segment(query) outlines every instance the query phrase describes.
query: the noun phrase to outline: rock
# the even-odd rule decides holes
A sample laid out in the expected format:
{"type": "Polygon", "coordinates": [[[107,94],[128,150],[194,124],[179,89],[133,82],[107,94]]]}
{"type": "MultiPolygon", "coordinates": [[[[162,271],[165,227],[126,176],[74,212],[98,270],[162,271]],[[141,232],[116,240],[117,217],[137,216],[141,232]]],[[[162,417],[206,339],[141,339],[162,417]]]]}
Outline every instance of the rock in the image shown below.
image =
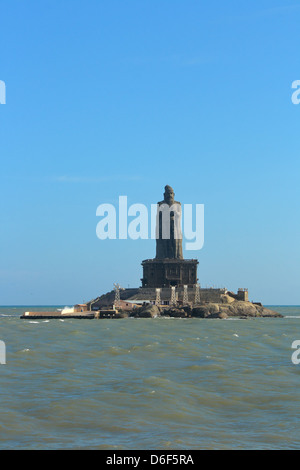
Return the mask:
{"type": "Polygon", "coordinates": [[[226,319],[228,316],[228,309],[222,307],[218,304],[214,304],[210,303],[209,304],[201,306],[195,308],[195,312],[193,309],[192,316],[198,316],[202,318],[215,319],[226,319]]]}
{"type": "Polygon", "coordinates": [[[157,306],[149,304],[143,306],[132,311],[129,316],[141,318],[153,318],[160,315],[178,318],[194,317],[212,319],[225,319],[229,317],[237,317],[241,318],[256,317],[283,317],[278,313],[260,305],[245,301],[239,301],[234,299],[228,303],[204,303],[192,308],[186,306],[184,307],[171,307],[164,309],[160,312],[160,310],[157,306]]]}
{"type": "Polygon", "coordinates": [[[193,308],[191,314],[192,317],[207,318],[218,318],[225,319],[229,317],[237,317],[241,318],[256,317],[283,317],[279,313],[266,308],[262,306],[245,301],[238,301],[233,299],[233,301],[227,304],[225,303],[218,304],[214,303],[203,304],[193,308]]]}
{"type": "Polygon", "coordinates": [[[130,314],[130,316],[141,318],[152,318],[156,317],[160,315],[160,311],[158,307],[156,305],[148,304],[146,305],[145,305],[140,308],[134,309],[130,314]]]}
{"type": "Polygon", "coordinates": [[[226,319],[228,318],[228,314],[227,313],[223,311],[224,312],[221,312],[217,315],[219,315],[218,318],[222,319],[226,319]]]}
{"type": "Polygon", "coordinates": [[[206,306],[204,305],[202,306],[198,306],[193,308],[191,314],[192,317],[205,318],[208,314],[208,310],[206,306]]]}
{"type": "Polygon", "coordinates": [[[279,317],[283,318],[283,315],[282,315],[277,312],[262,306],[263,305],[256,305],[257,310],[258,312],[257,316],[264,317],[279,317]]]}
{"type": "Polygon", "coordinates": [[[245,301],[236,301],[229,305],[229,316],[248,317],[282,317],[282,315],[277,312],[271,310],[266,308],[261,305],[255,304],[245,301]]]}
{"type": "Polygon", "coordinates": [[[223,311],[224,312],[219,312],[210,314],[205,318],[212,319],[224,319],[228,318],[228,314],[227,313],[223,311]]]}
{"type": "Polygon", "coordinates": [[[220,309],[219,304],[213,303],[208,303],[207,306],[209,314],[212,315],[216,314],[220,312],[220,309]]]}
{"type": "Polygon", "coordinates": [[[257,308],[251,302],[241,301],[235,301],[230,304],[229,309],[229,315],[232,316],[248,316],[253,317],[257,316],[257,308]]]}
{"type": "Polygon", "coordinates": [[[221,302],[227,304],[229,304],[235,301],[235,297],[234,299],[232,296],[224,294],[222,294],[221,297],[221,302]]]}
{"type": "Polygon", "coordinates": [[[206,304],[203,304],[193,308],[191,314],[191,316],[195,317],[204,318],[212,317],[213,318],[217,318],[220,312],[220,308],[219,304],[215,303],[210,303],[206,304]]]}
{"type": "Polygon", "coordinates": [[[174,308],[168,309],[166,313],[167,313],[168,316],[177,318],[186,317],[188,316],[187,312],[183,309],[179,308],[172,307],[174,308]]]}
{"type": "Polygon", "coordinates": [[[192,311],[192,307],[189,305],[185,306],[184,306],[181,308],[185,311],[183,312],[186,312],[187,316],[191,316],[192,311]]]}

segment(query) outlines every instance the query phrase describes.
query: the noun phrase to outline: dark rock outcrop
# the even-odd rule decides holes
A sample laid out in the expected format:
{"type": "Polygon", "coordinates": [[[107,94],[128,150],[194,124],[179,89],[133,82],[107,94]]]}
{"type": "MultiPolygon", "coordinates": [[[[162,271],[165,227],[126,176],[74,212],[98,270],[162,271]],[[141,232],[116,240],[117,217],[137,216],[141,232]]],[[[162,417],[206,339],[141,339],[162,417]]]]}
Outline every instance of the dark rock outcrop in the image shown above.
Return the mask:
{"type": "Polygon", "coordinates": [[[197,306],[192,309],[192,317],[209,318],[220,318],[237,317],[241,318],[254,317],[282,317],[282,315],[272,310],[266,308],[260,305],[254,304],[250,302],[240,301],[236,300],[227,304],[224,303],[220,304],[214,304],[210,303],[197,306]]]}
{"type": "Polygon", "coordinates": [[[173,308],[165,309],[164,310],[162,314],[163,316],[167,316],[175,318],[180,318],[184,317],[184,318],[188,316],[188,313],[184,310],[186,309],[182,308],[172,307],[173,308]]]}
{"type": "Polygon", "coordinates": [[[160,310],[156,305],[148,304],[138,308],[137,308],[130,312],[129,316],[139,318],[152,318],[156,317],[160,315],[160,310]]]}

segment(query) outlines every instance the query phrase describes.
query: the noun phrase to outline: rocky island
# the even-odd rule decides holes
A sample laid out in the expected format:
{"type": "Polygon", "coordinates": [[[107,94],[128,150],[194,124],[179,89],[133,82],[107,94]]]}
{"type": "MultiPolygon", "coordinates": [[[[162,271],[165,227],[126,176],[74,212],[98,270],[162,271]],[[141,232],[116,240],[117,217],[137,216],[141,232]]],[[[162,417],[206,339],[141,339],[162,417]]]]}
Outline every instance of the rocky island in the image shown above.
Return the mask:
{"type": "MultiPolygon", "coordinates": [[[[117,296],[114,290],[96,299],[97,305],[95,313],[96,318],[125,318],[129,317],[142,318],[170,317],[185,318],[226,319],[230,317],[242,318],[255,317],[282,317],[281,314],[263,306],[262,304],[251,302],[247,300],[238,300],[233,293],[221,294],[219,301],[201,301],[197,303],[191,302],[185,303],[178,301],[172,305],[168,303],[163,304],[148,300],[143,301],[142,305],[135,300],[130,300],[134,297],[130,289],[124,289],[124,291],[120,291],[120,298],[116,305],[114,298],[117,296]],[[125,297],[130,293],[130,297],[125,297]]],[[[216,294],[216,291],[210,294],[216,294]]]]}
{"type": "Polygon", "coordinates": [[[117,283],[113,290],[84,304],[78,304],[73,307],[63,309],[59,312],[27,312],[20,317],[24,319],[37,318],[125,318],[129,317],[142,318],[153,318],[161,316],[167,317],[217,319],[226,319],[230,317],[246,318],[267,317],[283,317],[279,313],[265,307],[259,302],[250,302],[248,296],[248,289],[242,287],[235,293],[225,288],[201,288],[198,282],[197,271],[198,259],[183,259],[181,224],[181,203],[174,200],[174,191],[169,185],[165,186],[164,199],[157,204],[157,221],[156,258],[142,261],[143,273],[142,286],[138,288],[122,289],[117,283]],[[168,238],[163,235],[169,233],[168,238]]]}

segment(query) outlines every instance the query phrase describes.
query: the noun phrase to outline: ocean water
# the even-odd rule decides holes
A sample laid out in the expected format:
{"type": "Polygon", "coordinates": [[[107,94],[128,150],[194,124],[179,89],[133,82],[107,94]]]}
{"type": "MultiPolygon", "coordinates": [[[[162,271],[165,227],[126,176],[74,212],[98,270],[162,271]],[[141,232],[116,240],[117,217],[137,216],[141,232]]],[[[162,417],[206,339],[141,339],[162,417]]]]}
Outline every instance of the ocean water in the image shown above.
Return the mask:
{"type": "Polygon", "coordinates": [[[33,307],[0,307],[0,339],[6,343],[6,364],[0,365],[0,449],[104,449],[108,450],[241,449],[300,449],[300,365],[294,365],[291,360],[293,340],[300,340],[300,307],[276,307],[271,308],[283,314],[284,318],[210,320],[204,319],[179,319],[63,320],[20,320],[20,315],[33,307]]]}

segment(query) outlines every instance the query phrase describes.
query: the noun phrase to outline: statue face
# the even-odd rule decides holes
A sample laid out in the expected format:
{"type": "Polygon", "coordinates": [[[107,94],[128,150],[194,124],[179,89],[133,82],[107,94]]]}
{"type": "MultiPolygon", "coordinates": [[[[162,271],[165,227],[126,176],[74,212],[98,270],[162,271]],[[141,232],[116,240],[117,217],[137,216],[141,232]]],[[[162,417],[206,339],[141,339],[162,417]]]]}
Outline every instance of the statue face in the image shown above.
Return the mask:
{"type": "Polygon", "coordinates": [[[169,204],[172,204],[174,201],[174,192],[170,190],[168,190],[164,193],[164,197],[165,201],[169,204]]]}

